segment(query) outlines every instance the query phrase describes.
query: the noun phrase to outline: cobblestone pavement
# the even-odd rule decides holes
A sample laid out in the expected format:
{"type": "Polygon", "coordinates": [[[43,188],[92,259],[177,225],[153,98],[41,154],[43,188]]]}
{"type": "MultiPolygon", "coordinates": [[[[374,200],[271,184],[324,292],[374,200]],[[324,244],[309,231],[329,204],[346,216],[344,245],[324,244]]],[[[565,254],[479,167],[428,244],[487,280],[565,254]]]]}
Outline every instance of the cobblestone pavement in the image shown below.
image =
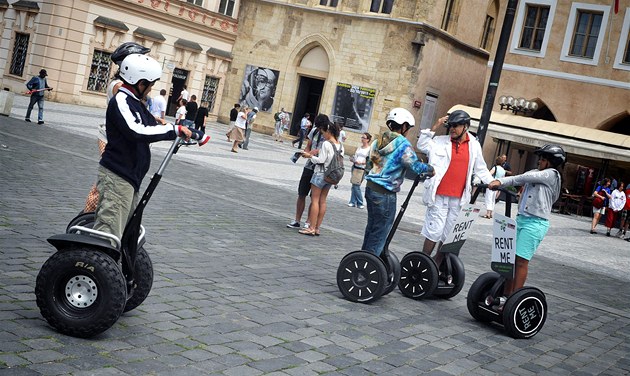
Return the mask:
{"type": "MultiPolygon", "coordinates": [[[[589,234],[588,218],[554,215],[550,232],[530,266],[530,283],[546,292],[550,314],[543,330],[531,340],[513,340],[498,328],[478,323],[467,312],[465,295],[473,281],[489,268],[490,222],[479,219],[460,256],[466,266],[467,281],[461,294],[449,300],[409,300],[396,291],[370,305],[354,304],[342,298],[336,286],[336,269],[342,257],[361,243],[366,211],[346,207],[350,186],[347,181],[331,194],[322,235],[316,238],[302,236],[284,226],[293,215],[296,184],[302,168],[290,162],[291,144],[275,143],[270,137],[253,133],[250,150],[234,154],[223,137],[226,125],[213,124],[208,128],[213,138],[207,146],[182,148],[172,161],[145,212],[144,225],[148,231],[146,248],[153,261],[155,276],[152,292],[140,307],[123,315],[111,329],[92,339],[78,339],[59,334],[45,322],[35,304],[34,285],[40,266],[55,251],[45,239],[64,230],[68,221],[81,210],[86,194],[95,179],[97,160],[95,126],[104,110],[46,102],[45,126],[29,125],[22,120],[28,99],[17,96],[11,117],[0,117],[0,375],[163,375],[364,375],[543,374],[630,374],[629,242],[589,234]]],[[[420,248],[423,209],[419,202],[419,188],[390,248],[400,256],[420,248]]],[[[154,144],[151,176],[168,144],[154,144]]]]}

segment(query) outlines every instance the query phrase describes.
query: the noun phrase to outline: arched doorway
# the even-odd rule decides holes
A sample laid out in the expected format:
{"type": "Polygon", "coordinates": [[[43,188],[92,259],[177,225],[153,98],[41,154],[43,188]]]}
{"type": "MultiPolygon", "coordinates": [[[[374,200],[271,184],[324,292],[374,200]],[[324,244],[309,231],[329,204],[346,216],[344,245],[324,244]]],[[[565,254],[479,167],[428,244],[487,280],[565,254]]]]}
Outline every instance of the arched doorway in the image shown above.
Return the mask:
{"type": "Polygon", "coordinates": [[[313,47],[311,46],[302,58],[296,70],[298,76],[297,85],[297,93],[294,105],[290,134],[297,135],[300,125],[300,121],[305,113],[311,114],[311,122],[314,118],[314,116],[318,114],[325,82],[328,76],[329,68],[329,60],[326,51],[319,44],[313,47]]]}

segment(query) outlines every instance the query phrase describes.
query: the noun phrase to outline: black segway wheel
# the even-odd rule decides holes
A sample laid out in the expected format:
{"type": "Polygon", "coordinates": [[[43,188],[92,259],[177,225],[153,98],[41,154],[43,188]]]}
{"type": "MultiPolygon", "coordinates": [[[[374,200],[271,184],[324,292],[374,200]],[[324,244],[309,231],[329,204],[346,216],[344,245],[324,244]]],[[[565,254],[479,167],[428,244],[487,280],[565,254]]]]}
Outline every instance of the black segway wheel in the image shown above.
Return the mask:
{"type": "Polygon", "coordinates": [[[388,274],[385,265],[381,259],[372,253],[365,251],[355,251],[345,256],[340,263],[337,272],[337,284],[340,291],[349,301],[366,303],[375,301],[381,297],[388,280],[388,274]]]}
{"type": "Polygon", "coordinates": [[[77,225],[85,227],[92,228],[94,224],[95,220],[95,212],[81,212],[67,224],[66,233],[70,233],[70,228],[77,225]]]}
{"type": "Polygon", "coordinates": [[[516,291],[509,297],[505,303],[503,311],[503,325],[508,334],[514,338],[519,339],[530,338],[537,334],[542,328],[546,320],[547,314],[547,308],[546,297],[542,291],[533,287],[525,287],[516,291]]]}
{"type": "Polygon", "coordinates": [[[383,296],[388,294],[394,290],[398,284],[401,275],[401,271],[400,262],[397,256],[392,252],[388,251],[387,263],[386,268],[388,272],[388,280],[383,292],[383,296]]]}
{"type": "Polygon", "coordinates": [[[134,269],[134,282],[133,291],[126,303],[124,310],[124,312],[130,311],[142,304],[151,291],[153,280],[153,268],[151,260],[148,254],[144,248],[140,246],[136,257],[134,269]]]}
{"type": "Polygon", "coordinates": [[[479,276],[473,283],[468,291],[467,300],[467,307],[469,312],[474,319],[481,322],[488,322],[493,321],[493,318],[497,318],[499,317],[497,313],[492,311],[485,303],[486,298],[490,295],[491,289],[500,277],[496,272],[488,272],[479,276]]]}
{"type": "Polygon", "coordinates": [[[103,332],[112,326],[123,312],[127,298],[127,293],[125,279],[117,263],[105,253],[86,248],[75,250],[57,252],[44,263],[37,276],[35,289],[36,301],[42,315],[55,329],[64,334],[76,337],[87,338],[103,332]]]}
{"type": "Polygon", "coordinates": [[[452,253],[448,253],[445,255],[445,259],[441,264],[439,269],[440,275],[440,279],[444,278],[446,280],[439,282],[437,287],[433,295],[440,298],[449,299],[460,293],[464,285],[465,279],[465,271],[463,262],[459,258],[459,257],[452,253]],[[451,266],[450,273],[447,269],[446,257],[449,257],[451,266]]]}
{"type": "Polygon", "coordinates": [[[404,296],[415,299],[422,299],[431,296],[434,292],[437,286],[438,280],[438,271],[434,261],[430,257],[421,252],[411,252],[404,256],[401,262],[401,273],[400,280],[398,284],[399,289],[404,296]]]}

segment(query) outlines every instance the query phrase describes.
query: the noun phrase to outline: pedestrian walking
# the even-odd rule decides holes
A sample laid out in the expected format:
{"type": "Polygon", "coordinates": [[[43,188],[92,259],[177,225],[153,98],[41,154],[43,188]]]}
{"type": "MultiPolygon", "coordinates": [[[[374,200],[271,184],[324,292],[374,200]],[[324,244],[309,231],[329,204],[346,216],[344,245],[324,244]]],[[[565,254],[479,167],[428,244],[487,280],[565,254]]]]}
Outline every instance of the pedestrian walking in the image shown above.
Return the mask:
{"type": "Polygon", "coordinates": [[[363,242],[361,249],[368,251],[378,256],[382,253],[388,234],[393,224],[396,213],[396,195],[399,191],[404,180],[405,170],[410,169],[417,174],[424,174],[433,175],[433,167],[418,160],[412,146],[405,136],[409,129],[415,126],[415,118],[408,110],[401,108],[394,108],[387,115],[386,124],[389,130],[384,132],[379,138],[372,142],[370,156],[366,165],[366,187],[365,194],[368,216],[363,242]]]}
{"type": "Polygon", "coordinates": [[[244,133],[246,128],[247,114],[249,112],[249,108],[246,106],[241,110],[243,111],[238,112],[235,120],[235,124],[232,128],[227,134],[228,140],[233,142],[233,145],[231,151],[237,153],[237,148],[238,144],[244,140],[244,133]]]}
{"type": "Polygon", "coordinates": [[[430,256],[437,244],[438,251],[434,258],[437,265],[441,265],[443,256],[438,249],[451,231],[462,206],[470,201],[472,186],[471,182],[473,173],[483,182],[487,184],[493,179],[483,158],[481,145],[468,130],[470,123],[470,115],[463,110],[456,110],[449,115],[438,119],[431,129],[421,130],[417,144],[417,148],[429,157],[429,162],[435,170],[435,176],[426,182],[423,198],[423,202],[427,207],[422,234],[425,238],[423,252],[430,256]],[[435,136],[435,132],[442,127],[446,127],[448,135],[435,136]]]}
{"type": "MultiPolygon", "coordinates": [[[[626,195],[624,191],[625,185],[623,182],[619,181],[616,189],[612,190],[610,195],[609,204],[609,209],[607,213],[605,224],[607,228],[606,236],[611,236],[611,231],[617,221],[620,218],[622,210],[624,209],[626,202],[626,195]]],[[[621,232],[621,227],[616,235],[618,237],[621,232]]]]}
{"type": "Polygon", "coordinates": [[[248,148],[250,137],[255,119],[259,110],[258,107],[254,107],[252,111],[250,111],[247,115],[246,126],[244,140],[243,142],[239,144],[239,148],[240,147],[244,150],[248,150],[248,148]]]}
{"type": "Polygon", "coordinates": [[[163,120],[157,122],[161,123],[165,122],[165,116],[167,104],[165,97],[167,93],[165,89],[161,89],[159,95],[153,98],[153,102],[151,108],[151,112],[157,120],[163,120]]]}
{"type": "Polygon", "coordinates": [[[282,138],[284,122],[284,117],[287,115],[284,108],[281,108],[280,111],[276,112],[274,115],[275,128],[274,133],[274,141],[283,142],[282,138]]]}
{"type": "Polygon", "coordinates": [[[230,116],[229,114],[230,122],[230,127],[227,133],[226,134],[227,140],[230,141],[229,133],[235,125],[235,122],[237,118],[241,106],[239,103],[235,103],[233,107],[230,111],[230,116]]]}
{"type": "MultiPolygon", "coordinates": [[[[516,244],[516,254],[514,278],[506,281],[504,288],[505,297],[509,297],[513,292],[523,287],[527,278],[529,262],[545,236],[550,226],[549,220],[553,203],[559,198],[561,190],[561,175],[558,170],[566,161],[566,153],[559,145],[545,145],[533,152],[539,156],[538,168],[519,175],[508,176],[494,180],[489,183],[488,189],[496,189],[502,186],[523,186],[523,193],[518,205],[516,244]]],[[[506,298],[500,301],[505,302],[506,298]]]]}
{"type": "Polygon", "coordinates": [[[46,80],[47,74],[46,69],[41,69],[38,76],[35,76],[31,78],[26,85],[31,96],[25,117],[25,122],[31,122],[30,117],[33,108],[36,103],[38,107],[38,120],[37,124],[42,125],[44,124],[43,113],[44,115],[44,91],[50,91],[54,89],[48,85],[46,80]]]}
{"type": "MultiPolygon", "coordinates": [[[[490,219],[492,218],[498,192],[486,189],[485,195],[485,199],[486,213],[482,217],[490,219]]],[[[489,170],[494,179],[502,178],[502,177],[506,176],[506,170],[502,166],[503,158],[500,156],[495,159],[495,163],[491,169],[489,170]]]]}
{"type": "Polygon", "coordinates": [[[593,221],[592,219],[590,234],[596,234],[595,228],[599,222],[602,215],[605,215],[611,190],[611,180],[605,177],[597,187],[593,193],[593,203],[592,201],[593,209],[593,221]]]}
{"type": "Polygon", "coordinates": [[[179,106],[176,112],[175,119],[175,124],[178,125],[185,125],[184,123],[186,119],[186,114],[187,112],[186,107],[187,103],[188,103],[186,99],[179,99],[178,104],[179,106]]]}
{"type": "Polygon", "coordinates": [[[208,117],[208,102],[203,101],[198,109],[195,120],[195,128],[196,130],[200,130],[205,133],[207,117],[208,117]]]}
{"type": "Polygon", "coordinates": [[[186,103],[186,111],[184,125],[188,127],[191,127],[195,125],[195,121],[198,109],[198,105],[196,101],[197,97],[194,94],[190,96],[190,100],[186,103]]]}
{"type": "Polygon", "coordinates": [[[349,159],[353,163],[351,171],[351,196],[348,205],[350,207],[356,207],[362,209],[364,208],[363,198],[361,191],[361,185],[364,179],[365,169],[370,152],[370,145],[372,138],[371,133],[366,132],[361,135],[361,145],[356,150],[354,155],[349,159]]]}
{"type": "Polygon", "coordinates": [[[301,149],[305,135],[309,134],[308,133],[308,130],[311,125],[310,119],[310,115],[309,113],[305,113],[300,123],[300,130],[299,128],[298,138],[292,142],[293,147],[297,142],[298,144],[298,149],[301,149]]]}

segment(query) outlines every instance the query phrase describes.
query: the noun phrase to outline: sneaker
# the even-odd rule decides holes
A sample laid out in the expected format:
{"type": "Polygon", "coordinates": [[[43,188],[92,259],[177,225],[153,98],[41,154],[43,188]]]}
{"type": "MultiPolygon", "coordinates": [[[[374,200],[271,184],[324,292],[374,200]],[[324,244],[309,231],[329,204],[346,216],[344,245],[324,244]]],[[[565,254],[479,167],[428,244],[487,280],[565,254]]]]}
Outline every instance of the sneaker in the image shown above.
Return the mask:
{"type": "Polygon", "coordinates": [[[29,118],[25,118],[25,122],[29,122],[30,124],[31,120],[29,118]]]}
{"type": "Polygon", "coordinates": [[[612,236],[611,235],[610,232],[607,232],[606,235],[608,237],[612,236]]]}
{"type": "Polygon", "coordinates": [[[37,124],[39,125],[43,125],[44,123],[44,121],[38,121],[37,124]]]}
{"type": "Polygon", "coordinates": [[[359,209],[363,209],[366,207],[363,205],[359,205],[358,207],[359,209]]]}
{"type": "Polygon", "coordinates": [[[355,204],[351,203],[348,203],[347,206],[350,207],[355,207],[355,204]]]}
{"type": "Polygon", "coordinates": [[[623,238],[623,234],[622,230],[619,230],[615,235],[615,237],[623,238]]]}
{"type": "Polygon", "coordinates": [[[296,221],[292,221],[291,223],[287,224],[287,227],[290,228],[299,229],[300,227],[300,223],[296,221]]]}
{"type": "Polygon", "coordinates": [[[308,229],[309,227],[310,229],[310,223],[306,222],[305,223],[303,227],[304,228],[308,229]]]}

